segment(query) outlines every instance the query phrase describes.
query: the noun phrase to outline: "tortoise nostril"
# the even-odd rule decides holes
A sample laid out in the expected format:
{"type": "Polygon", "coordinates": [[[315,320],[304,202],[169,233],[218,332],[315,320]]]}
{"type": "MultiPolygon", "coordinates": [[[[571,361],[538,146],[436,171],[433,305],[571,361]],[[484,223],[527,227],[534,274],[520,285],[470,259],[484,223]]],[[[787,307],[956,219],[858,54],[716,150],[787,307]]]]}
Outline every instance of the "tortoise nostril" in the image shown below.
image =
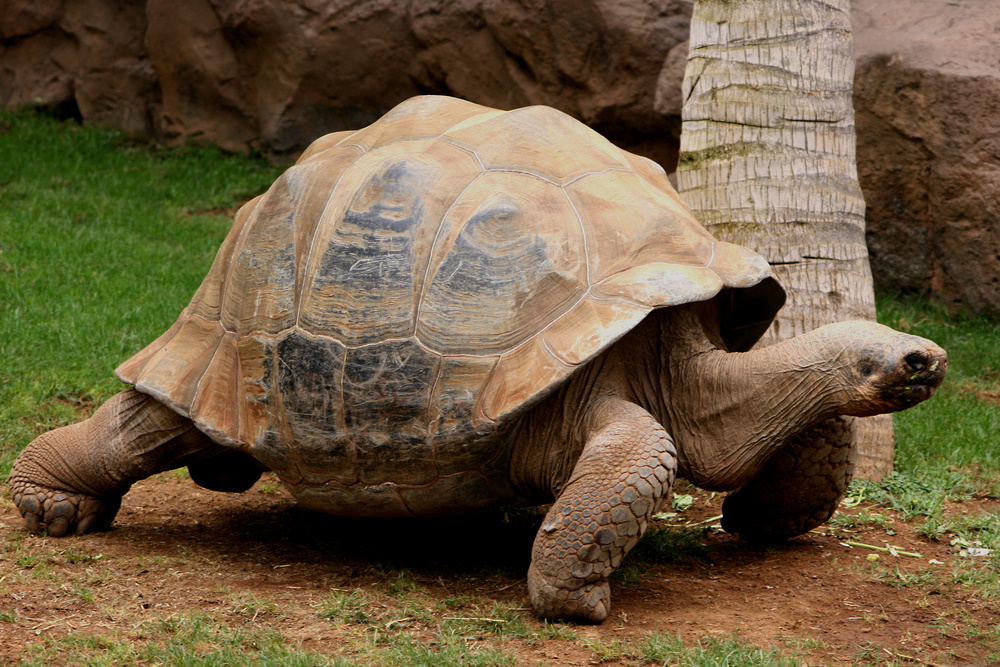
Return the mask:
{"type": "Polygon", "coordinates": [[[905,363],[912,369],[916,371],[922,371],[927,367],[928,361],[927,356],[919,352],[914,352],[907,355],[904,359],[905,363]]]}

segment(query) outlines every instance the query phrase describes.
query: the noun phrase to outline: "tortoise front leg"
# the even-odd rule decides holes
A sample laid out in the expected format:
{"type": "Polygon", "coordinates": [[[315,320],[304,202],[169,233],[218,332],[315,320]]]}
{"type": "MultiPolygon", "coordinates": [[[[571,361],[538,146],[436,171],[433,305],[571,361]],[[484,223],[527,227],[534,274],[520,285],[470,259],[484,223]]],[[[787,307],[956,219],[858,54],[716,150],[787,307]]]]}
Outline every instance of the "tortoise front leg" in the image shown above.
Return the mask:
{"type": "Polygon", "coordinates": [[[723,505],[722,527],[728,532],[738,534],[743,539],[754,542],[778,542],[804,533],[827,521],[835,511],[852,478],[856,457],[854,441],[853,417],[835,417],[824,421],[800,434],[776,453],[748,483],[728,495],[723,505]]]}
{"type": "Polygon", "coordinates": [[[9,481],[14,500],[29,531],[39,532],[44,528],[54,536],[108,529],[119,508],[122,497],[135,481],[163,471],[181,466],[222,449],[198,430],[192,422],[150,397],[130,389],[111,398],[87,420],[42,434],[23,450],[13,466],[9,481]]]}
{"type": "Polygon", "coordinates": [[[538,614],[549,619],[575,619],[599,623],[607,617],[610,605],[608,578],[645,531],[649,521],[671,489],[676,471],[676,453],[671,436],[641,407],[619,399],[609,399],[602,402],[592,416],[588,440],[567,484],[546,516],[534,542],[528,585],[532,604],[538,614]]]}

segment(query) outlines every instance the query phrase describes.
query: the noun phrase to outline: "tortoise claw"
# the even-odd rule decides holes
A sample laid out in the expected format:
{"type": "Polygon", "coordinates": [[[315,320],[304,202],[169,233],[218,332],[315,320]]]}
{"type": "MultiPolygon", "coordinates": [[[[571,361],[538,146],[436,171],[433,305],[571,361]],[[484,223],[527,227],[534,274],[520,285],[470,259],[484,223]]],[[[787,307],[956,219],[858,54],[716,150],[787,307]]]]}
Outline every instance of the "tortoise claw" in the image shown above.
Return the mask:
{"type": "Polygon", "coordinates": [[[120,498],[112,499],[103,499],[80,493],[74,493],[31,485],[15,490],[14,501],[25,522],[25,528],[31,533],[40,533],[44,530],[55,537],[105,530],[109,528],[120,506],[120,498]]]}
{"type": "Polygon", "coordinates": [[[565,620],[587,623],[600,623],[606,619],[610,605],[610,587],[606,579],[586,583],[579,581],[562,581],[557,578],[546,576],[533,564],[529,567],[528,580],[529,592],[532,604],[537,612],[546,619],[565,620]]]}

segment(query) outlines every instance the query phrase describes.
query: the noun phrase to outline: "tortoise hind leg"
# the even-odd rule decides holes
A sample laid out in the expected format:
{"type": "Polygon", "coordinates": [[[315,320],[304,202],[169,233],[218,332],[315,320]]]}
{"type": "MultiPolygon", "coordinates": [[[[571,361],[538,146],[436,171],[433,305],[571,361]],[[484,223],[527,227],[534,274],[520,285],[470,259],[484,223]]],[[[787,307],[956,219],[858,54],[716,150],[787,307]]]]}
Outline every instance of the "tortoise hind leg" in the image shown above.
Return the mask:
{"type": "Polygon", "coordinates": [[[827,521],[834,513],[853,476],[856,454],[854,439],[853,417],[836,417],[824,421],[805,431],[776,453],[748,483],[728,495],[723,505],[722,528],[748,541],[766,543],[779,542],[804,533],[827,521]]]}
{"type": "Polygon", "coordinates": [[[9,481],[15,502],[29,530],[35,533],[45,529],[54,536],[108,529],[120,507],[121,499],[134,482],[157,473],[185,465],[222,448],[199,431],[192,422],[150,397],[130,389],[115,395],[98,409],[90,419],[44,433],[29,444],[21,453],[13,466],[9,481]]]}

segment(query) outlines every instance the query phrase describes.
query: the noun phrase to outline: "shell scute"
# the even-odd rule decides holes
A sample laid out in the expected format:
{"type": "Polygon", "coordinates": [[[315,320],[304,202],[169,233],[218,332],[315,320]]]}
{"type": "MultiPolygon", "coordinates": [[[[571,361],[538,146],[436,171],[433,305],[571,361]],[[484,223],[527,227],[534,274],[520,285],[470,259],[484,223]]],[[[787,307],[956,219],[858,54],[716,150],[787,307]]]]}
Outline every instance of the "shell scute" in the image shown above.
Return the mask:
{"type": "Polygon", "coordinates": [[[348,142],[349,138],[356,134],[357,130],[346,130],[344,131],[334,132],[323,136],[313,141],[299,157],[296,161],[296,165],[300,165],[322,156],[322,160],[329,157],[322,154],[329,150],[346,145],[351,146],[360,153],[364,152],[362,148],[353,145],[348,142]]]}
{"type": "Polygon", "coordinates": [[[528,339],[571,307],[588,289],[585,242],[577,215],[559,187],[528,175],[490,172],[473,182],[445,219],[431,258],[430,277],[420,308],[415,330],[421,341],[444,354],[494,355],[504,353],[528,339]]]}
{"type": "Polygon", "coordinates": [[[207,321],[216,322],[220,320],[224,292],[227,288],[230,271],[236,248],[243,232],[254,219],[254,213],[264,196],[264,194],[253,199],[238,210],[232,227],[215,258],[208,274],[194,295],[185,313],[201,317],[207,321]]]}
{"type": "Polygon", "coordinates": [[[237,336],[234,332],[226,332],[218,339],[218,345],[209,365],[204,371],[198,384],[198,388],[191,405],[190,414],[202,431],[217,441],[223,441],[229,444],[238,444],[243,398],[239,393],[240,364],[238,355],[237,336]]]}
{"type": "Polygon", "coordinates": [[[491,117],[501,112],[466,101],[434,96],[423,96],[410,99],[398,105],[367,127],[355,132],[349,137],[341,140],[341,144],[352,144],[362,147],[366,150],[400,141],[435,138],[457,124],[480,116],[491,117]]]}
{"type": "Polygon", "coordinates": [[[241,449],[248,449],[245,443],[258,443],[273,424],[280,423],[274,386],[273,367],[275,338],[267,335],[248,335],[237,339],[237,356],[239,361],[238,396],[240,407],[240,429],[238,435],[233,438],[241,449]]]}
{"type": "Polygon", "coordinates": [[[494,434],[495,424],[488,420],[475,420],[474,409],[476,395],[480,387],[484,386],[499,357],[442,357],[430,397],[428,435],[433,446],[435,463],[439,474],[443,476],[479,468],[493,453],[492,448],[478,447],[478,441],[494,434]]]}
{"type": "Polygon", "coordinates": [[[546,345],[542,337],[536,335],[526,343],[503,355],[478,398],[473,420],[479,422],[486,419],[497,423],[505,418],[521,412],[538,401],[572,372],[577,367],[563,362],[546,345]]]}
{"type": "Polygon", "coordinates": [[[601,298],[598,293],[592,292],[540,334],[545,347],[564,364],[571,366],[581,364],[599,352],[605,345],[607,340],[619,338],[632,328],[648,313],[648,307],[616,298],[601,298]]]}
{"type": "MultiPolygon", "coordinates": [[[[347,349],[337,341],[315,337],[301,331],[294,331],[277,341],[274,355],[270,362],[270,373],[274,378],[274,389],[280,412],[272,427],[279,437],[291,444],[283,454],[288,458],[283,467],[294,467],[307,482],[323,482],[333,479],[346,484],[357,482],[355,452],[346,427],[341,386],[347,349]]],[[[251,446],[251,453],[256,454],[256,446],[251,446]]]]}
{"type": "Polygon", "coordinates": [[[595,295],[626,300],[651,308],[676,304],[697,302],[711,298],[723,288],[725,282],[713,271],[705,267],[690,266],[660,262],[651,262],[624,270],[609,277],[597,285],[594,291],[595,295]]]}
{"type": "Polygon", "coordinates": [[[293,326],[295,317],[295,249],[294,226],[288,222],[296,215],[294,198],[287,188],[281,188],[259,203],[252,212],[253,224],[248,224],[239,247],[235,250],[230,271],[245,277],[243,281],[227,281],[220,318],[226,330],[247,334],[257,332],[276,334],[293,326]]]}
{"type": "Polygon", "coordinates": [[[475,153],[486,169],[521,171],[531,173],[561,185],[587,174],[612,169],[629,169],[628,165],[620,150],[599,134],[563,112],[544,106],[533,106],[471,120],[444,133],[443,138],[456,143],[475,153]]]}
{"type": "Polygon", "coordinates": [[[646,187],[645,180],[630,172],[610,172],[582,178],[565,188],[589,233],[588,240],[591,279],[596,283],[611,275],[648,262],[668,262],[705,267],[711,259],[713,238],[698,225],[690,214],[672,199],[654,189],[646,187]],[[623,205],[623,193],[630,193],[628,205],[623,205]]]}
{"type": "Polygon", "coordinates": [[[214,357],[224,333],[220,324],[197,316],[183,316],[170,337],[185,341],[184,345],[163,345],[147,360],[142,369],[142,379],[137,385],[138,390],[147,392],[168,404],[190,406],[194,400],[200,381],[214,357]]]}

